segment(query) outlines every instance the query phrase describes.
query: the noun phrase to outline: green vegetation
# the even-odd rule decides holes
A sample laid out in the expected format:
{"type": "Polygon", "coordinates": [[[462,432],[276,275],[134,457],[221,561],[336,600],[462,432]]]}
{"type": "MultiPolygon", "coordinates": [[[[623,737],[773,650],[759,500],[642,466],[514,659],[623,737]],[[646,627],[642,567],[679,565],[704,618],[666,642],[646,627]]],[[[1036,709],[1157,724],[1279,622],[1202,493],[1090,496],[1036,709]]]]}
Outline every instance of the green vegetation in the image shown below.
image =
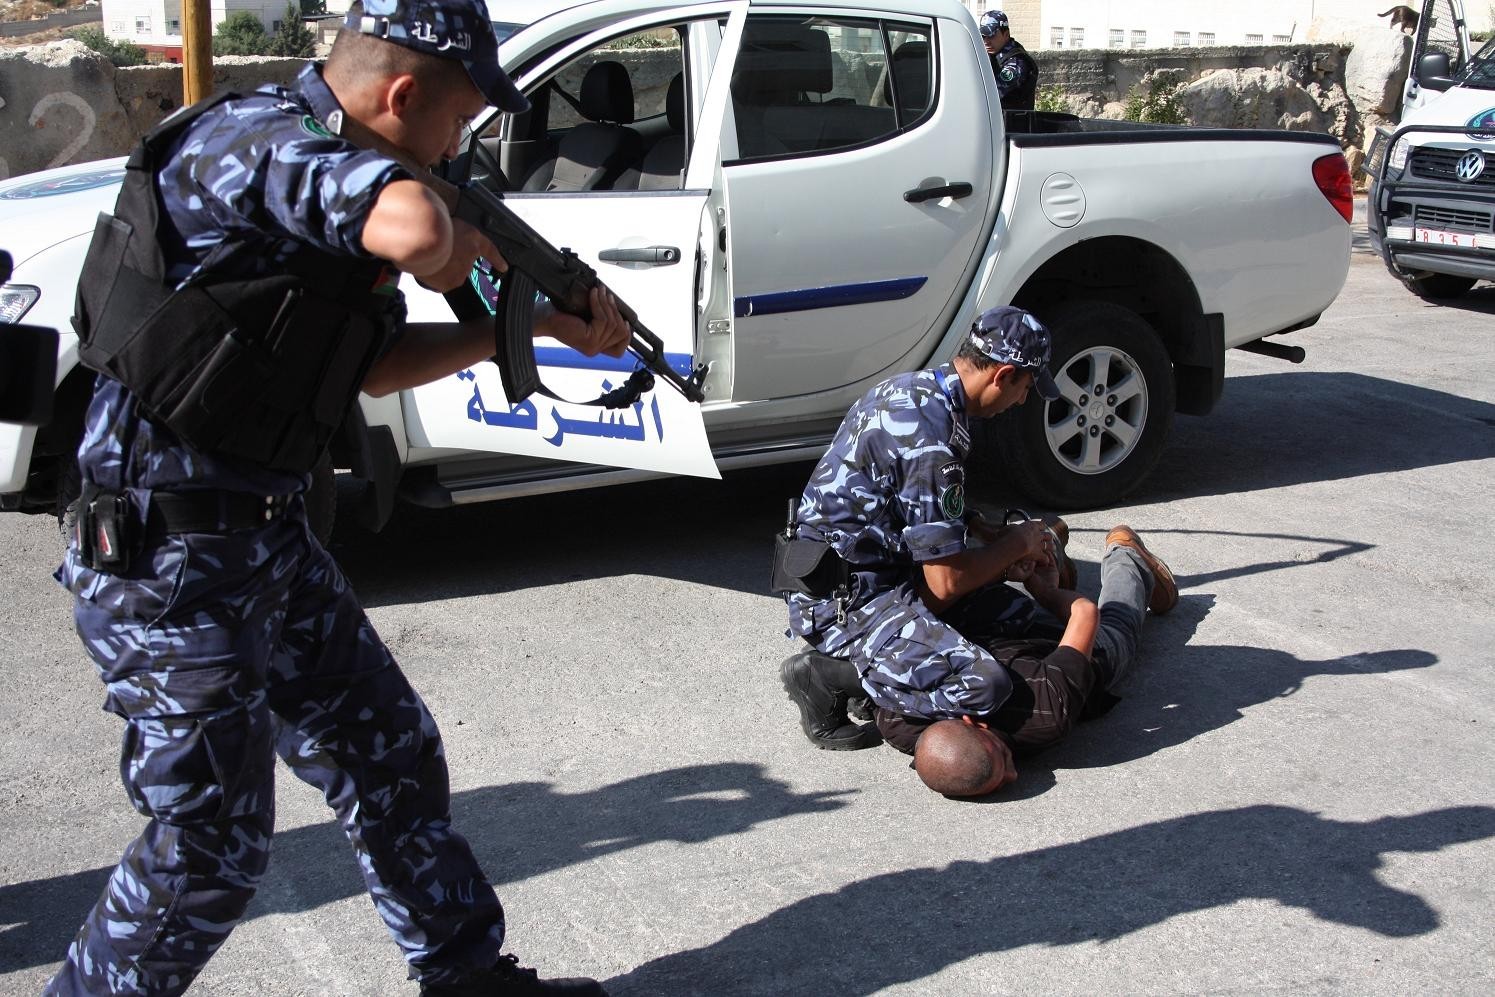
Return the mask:
{"type": "Polygon", "coordinates": [[[1063,89],[1057,86],[1040,88],[1035,99],[1035,110],[1042,112],[1067,112],[1068,108],[1063,100],[1063,89]]]}
{"type": "Polygon", "coordinates": [[[229,55],[262,55],[292,57],[310,57],[315,51],[315,36],[304,24],[300,8],[293,3],[288,5],[279,28],[273,35],[266,32],[258,16],[248,11],[237,12],[220,24],[213,38],[213,52],[214,56],[229,55]]]}
{"type": "Polygon", "coordinates": [[[271,55],[305,58],[314,55],[316,42],[314,34],[306,27],[301,10],[293,3],[288,5],[280,28],[271,40],[271,55]]]}
{"type": "Polygon", "coordinates": [[[271,37],[265,30],[258,16],[248,11],[238,11],[219,24],[213,38],[212,48],[214,56],[227,55],[270,55],[271,37]]]}
{"type": "Polygon", "coordinates": [[[1132,88],[1127,94],[1123,114],[1125,120],[1149,123],[1168,124],[1189,124],[1179,92],[1181,84],[1177,79],[1154,76],[1148,84],[1146,92],[1142,92],[1140,85],[1132,88]]]}
{"type": "Polygon", "coordinates": [[[92,50],[103,55],[116,67],[143,65],[148,61],[145,49],[128,41],[117,41],[107,38],[101,28],[94,26],[87,26],[69,32],[69,36],[76,39],[92,50]]]}

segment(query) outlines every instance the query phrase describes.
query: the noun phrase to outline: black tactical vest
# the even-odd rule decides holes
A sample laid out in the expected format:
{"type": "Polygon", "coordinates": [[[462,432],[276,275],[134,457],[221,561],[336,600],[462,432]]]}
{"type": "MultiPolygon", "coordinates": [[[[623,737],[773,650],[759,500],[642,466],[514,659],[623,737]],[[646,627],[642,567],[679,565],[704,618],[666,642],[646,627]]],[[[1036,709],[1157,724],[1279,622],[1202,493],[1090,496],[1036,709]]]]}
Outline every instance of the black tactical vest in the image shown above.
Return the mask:
{"type": "Polygon", "coordinates": [[[355,401],[365,375],[394,335],[386,298],[373,293],[384,264],[306,248],[294,254],[279,274],[254,277],[226,277],[213,274],[214,263],[230,259],[240,247],[228,242],[214,250],[199,274],[175,291],[167,281],[160,243],[157,173],[178,136],[205,111],[237,95],[225,94],[182,111],[148,133],[126,163],[127,173],[113,215],[101,214],[83,267],[73,318],[82,363],[121,382],[149,415],[195,449],[248,459],[275,470],[309,472],[355,401]]]}
{"type": "Polygon", "coordinates": [[[1002,98],[1001,103],[1003,110],[1031,110],[1035,108],[1038,79],[1038,68],[1036,62],[1021,44],[1013,41],[1013,50],[1004,55],[993,54],[989,56],[993,72],[1000,81],[1001,68],[1009,63],[1017,63],[1025,73],[1023,82],[1002,98]]]}

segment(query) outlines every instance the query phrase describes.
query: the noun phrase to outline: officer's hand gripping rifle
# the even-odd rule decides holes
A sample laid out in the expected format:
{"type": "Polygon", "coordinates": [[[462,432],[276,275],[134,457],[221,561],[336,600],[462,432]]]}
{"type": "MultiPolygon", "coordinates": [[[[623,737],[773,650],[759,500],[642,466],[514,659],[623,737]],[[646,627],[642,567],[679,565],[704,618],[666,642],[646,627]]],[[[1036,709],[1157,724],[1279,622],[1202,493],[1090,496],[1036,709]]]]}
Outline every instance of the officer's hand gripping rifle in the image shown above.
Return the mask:
{"type": "MultiPolygon", "coordinates": [[[[510,404],[516,404],[538,390],[550,395],[539,380],[533,342],[534,293],[537,288],[560,310],[587,321],[591,320],[590,291],[599,286],[611,293],[588,264],[568,249],[555,247],[504,204],[502,197],[472,182],[453,184],[412,163],[406,153],[343,113],[332,114],[328,129],[361,146],[372,148],[399,161],[442,200],[454,218],[460,219],[482,232],[500,251],[510,268],[501,278],[494,324],[496,355],[505,394],[510,404]]],[[[590,403],[613,408],[627,407],[653,387],[654,374],[664,379],[690,402],[703,402],[706,364],[697,365],[687,377],[671,367],[666,359],[663,341],[640,321],[636,312],[614,294],[615,305],[632,332],[628,349],[643,363],[624,386],[590,403]]],[[[472,289],[459,288],[445,295],[460,320],[478,316],[472,289]]]]}

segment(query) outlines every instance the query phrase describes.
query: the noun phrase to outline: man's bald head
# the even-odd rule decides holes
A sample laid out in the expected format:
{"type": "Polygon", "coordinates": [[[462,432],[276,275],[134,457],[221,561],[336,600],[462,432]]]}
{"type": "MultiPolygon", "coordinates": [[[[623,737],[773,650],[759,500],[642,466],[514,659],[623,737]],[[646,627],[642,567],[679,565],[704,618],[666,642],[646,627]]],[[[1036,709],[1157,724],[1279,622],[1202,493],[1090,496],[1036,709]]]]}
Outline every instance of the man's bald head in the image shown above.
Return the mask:
{"type": "Polygon", "coordinates": [[[921,780],[931,789],[944,795],[957,797],[986,795],[1001,787],[1015,774],[1010,767],[1010,751],[992,732],[955,720],[942,720],[928,727],[920,736],[916,745],[914,763],[921,780]]]}

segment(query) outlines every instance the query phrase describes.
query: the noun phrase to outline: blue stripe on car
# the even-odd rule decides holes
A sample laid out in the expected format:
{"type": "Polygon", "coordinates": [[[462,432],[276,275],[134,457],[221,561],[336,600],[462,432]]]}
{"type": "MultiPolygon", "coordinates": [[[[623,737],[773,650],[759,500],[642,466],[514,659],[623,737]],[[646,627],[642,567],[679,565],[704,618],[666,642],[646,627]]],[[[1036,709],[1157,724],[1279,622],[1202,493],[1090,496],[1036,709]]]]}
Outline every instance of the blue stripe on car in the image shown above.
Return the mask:
{"type": "Polygon", "coordinates": [[[927,281],[926,276],[911,276],[877,281],[792,290],[736,298],[734,304],[735,317],[760,316],[903,299],[915,294],[927,281]]]}

